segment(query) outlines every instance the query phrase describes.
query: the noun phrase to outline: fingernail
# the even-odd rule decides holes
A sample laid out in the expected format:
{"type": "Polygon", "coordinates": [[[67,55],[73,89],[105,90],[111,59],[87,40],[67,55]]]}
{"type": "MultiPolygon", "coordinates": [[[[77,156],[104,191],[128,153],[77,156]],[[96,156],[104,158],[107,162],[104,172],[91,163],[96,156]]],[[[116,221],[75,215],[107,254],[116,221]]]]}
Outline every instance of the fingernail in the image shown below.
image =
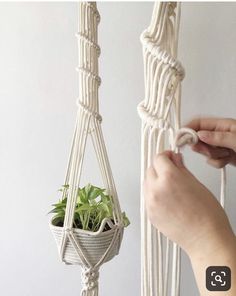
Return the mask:
{"type": "Polygon", "coordinates": [[[207,139],[210,137],[211,133],[212,132],[206,131],[198,131],[197,133],[199,138],[202,140],[207,139]]]}

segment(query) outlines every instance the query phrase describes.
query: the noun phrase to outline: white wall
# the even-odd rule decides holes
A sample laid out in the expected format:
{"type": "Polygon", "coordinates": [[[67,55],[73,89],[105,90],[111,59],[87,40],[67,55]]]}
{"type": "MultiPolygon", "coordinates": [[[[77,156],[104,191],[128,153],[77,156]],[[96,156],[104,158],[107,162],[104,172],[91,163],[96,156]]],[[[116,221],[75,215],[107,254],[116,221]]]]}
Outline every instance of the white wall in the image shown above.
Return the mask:
{"type": "MultiPolygon", "coordinates": [[[[77,46],[75,36],[77,16],[76,3],[14,3],[0,2],[0,121],[1,140],[0,144],[1,192],[0,218],[1,232],[0,257],[0,294],[8,296],[75,296],[80,294],[80,271],[78,267],[64,266],[59,261],[55,244],[48,228],[48,218],[46,214],[58,197],[57,190],[63,181],[76,110],[75,101],[78,94],[77,75],[74,69],[77,62],[77,46]]],[[[101,269],[101,296],[140,295],[140,253],[139,197],[140,121],[136,113],[136,106],[144,96],[141,46],[139,40],[140,33],[148,25],[153,3],[98,3],[102,18],[99,28],[99,37],[102,50],[100,61],[100,72],[103,82],[100,91],[101,112],[104,118],[103,129],[122,207],[127,211],[132,223],[126,232],[120,255],[101,269]]],[[[180,43],[180,57],[186,69],[187,76],[183,84],[183,121],[197,115],[208,115],[236,117],[236,104],[235,100],[236,88],[236,3],[183,3],[180,43]]],[[[193,172],[216,194],[219,190],[219,172],[206,166],[204,159],[191,153],[186,149],[186,162],[193,172]]],[[[236,218],[234,214],[236,206],[235,185],[236,170],[229,168],[227,209],[234,227],[236,229],[236,218]]],[[[196,296],[197,292],[187,258],[183,258],[183,280],[181,296],[196,296]]],[[[87,168],[94,170],[93,158],[87,157],[87,168]]],[[[91,176],[88,170],[84,177],[85,181],[91,176]]]]}

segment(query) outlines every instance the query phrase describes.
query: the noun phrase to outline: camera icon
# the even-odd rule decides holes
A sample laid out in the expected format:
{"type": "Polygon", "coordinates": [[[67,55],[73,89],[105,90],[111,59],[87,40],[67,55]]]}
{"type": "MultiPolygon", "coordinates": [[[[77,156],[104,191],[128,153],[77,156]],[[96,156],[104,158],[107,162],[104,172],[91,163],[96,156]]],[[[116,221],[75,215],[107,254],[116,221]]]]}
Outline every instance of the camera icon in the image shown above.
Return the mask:
{"type": "Polygon", "coordinates": [[[206,273],[206,288],[210,291],[228,291],[231,287],[231,271],[229,267],[225,266],[211,266],[207,268],[206,273]]]}

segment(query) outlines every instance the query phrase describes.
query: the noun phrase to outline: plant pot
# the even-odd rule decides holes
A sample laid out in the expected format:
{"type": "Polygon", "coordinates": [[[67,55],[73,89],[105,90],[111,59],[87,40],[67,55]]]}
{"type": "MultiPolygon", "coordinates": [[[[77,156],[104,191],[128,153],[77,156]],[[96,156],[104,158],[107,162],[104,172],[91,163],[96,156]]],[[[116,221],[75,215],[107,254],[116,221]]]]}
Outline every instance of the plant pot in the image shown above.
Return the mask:
{"type": "MultiPolygon", "coordinates": [[[[113,236],[117,234],[117,238],[114,242],[103,262],[110,261],[114,256],[118,255],[122,239],[123,233],[123,227],[114,224],[110,230],[103,231],[105,223],[102,224],[98,232],[85,231],[77,228],[73,228],[73,233],[85,256],[92,266],[95,266],[100,260],[106,252],[113,240],[113,236]]],[[[66,244],[65,249],[63,256],[63,261],[67,264],[76,264],[83,265],[82,261],[76,250],[71,242],[68,237],[66,244]]],[[[53,224],[53,218],[50,222],[50,227],[57,244],[59,251],[62,237],[63,236],[64,228],[53,224]]]]}

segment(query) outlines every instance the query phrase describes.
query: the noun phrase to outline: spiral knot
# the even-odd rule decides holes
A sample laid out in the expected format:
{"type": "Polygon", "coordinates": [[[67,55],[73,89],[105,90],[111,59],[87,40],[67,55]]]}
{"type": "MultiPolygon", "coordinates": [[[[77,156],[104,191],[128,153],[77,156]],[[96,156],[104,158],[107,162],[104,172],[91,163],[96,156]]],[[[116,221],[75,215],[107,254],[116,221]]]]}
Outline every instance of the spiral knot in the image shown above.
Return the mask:
{"type": "Polygon", "coordinates": [[[83,290],[86,291],[92,290],[98,287],[99,272],[98,269],[94,269],[92,268],[90,269],[83,269],[82,274],[82,278],[83,288],[84,286],[83,290]]]}
{"type": "Polygon", "coordinates": [[[75,36],[76,36],[78,40],[81,40],[86,43],[92,47],[97,51],[97,55],[100,56],[101,52],[100,46],[92,40],[88,38],[88,37],[85,33],[81,32],[77,32],[76,34],[75,32],[75,36]]]}
{"type": "Polygon", "coordinates": [[[101,123],[102,121],[102,117],[99,113],[83,103],[79,98],[77,101],[77,106],[78,106],[86,113],[94,117],[97,121],[101,123]]]}
{"type": "Polygon", "coordinates": [[[100,15],[99,11],[97,10],[97,6],[95,2],[84,2],[87,7],[91,9],[96,18],[97,22],[97,24],[99,23],[101,18],[100,15]]]}
{"type": "Polygon", "coordinates": [[[150,53],[154,56],[165,65],[169,65],[171,69],[175,70],[177,75],[178,75],[180,80],[183,80],[185,76],[185,71],[180,61],[175,58],[168,52],[161,47],[157,41],[153,40],[149,34],[150,34],[147,29],[141,34],[140,38],[142,43],[150,53]]]}
{"type": "Polygon", "coordinates": [[[156,116],[158,115],[154,115],[149,112],[144,105],[144,104],[143,100],[137,107],[138,113],[143,122],[147,124],[156,128],[159,128],[164,130],[168,130],[170,127],[170,125],[168,121],[163,118],[160,118],[156,116]]]}

